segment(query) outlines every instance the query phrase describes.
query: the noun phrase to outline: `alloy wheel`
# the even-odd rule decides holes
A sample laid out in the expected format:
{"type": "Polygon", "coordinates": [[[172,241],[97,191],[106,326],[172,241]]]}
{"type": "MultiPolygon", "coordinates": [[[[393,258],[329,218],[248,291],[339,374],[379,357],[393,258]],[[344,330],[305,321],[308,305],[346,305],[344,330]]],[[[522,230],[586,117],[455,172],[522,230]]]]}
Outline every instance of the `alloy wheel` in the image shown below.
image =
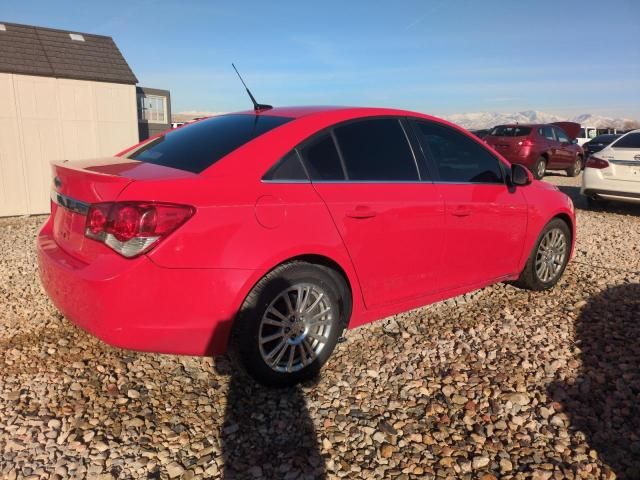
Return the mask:
{"type": "Polygon", "coordinates": [[[560,228],[552,228],[545,234],[540,243],[536,254],[535,265],[536,273],[540,281],[547,283],[555,279],[561,272],[567,256],[568,246],[567,238],[560,228]]]}
{"type": "Polygon", "coordinates": [[[258,337],[260,353],[264,362],[274,371],[285,373],[295,372],[313,363],[327,344],[337,314],[336,309],[326,292],[318,286],[310,283],[299,283],[285,289],[269,304],[261,320],[258,337]]]}

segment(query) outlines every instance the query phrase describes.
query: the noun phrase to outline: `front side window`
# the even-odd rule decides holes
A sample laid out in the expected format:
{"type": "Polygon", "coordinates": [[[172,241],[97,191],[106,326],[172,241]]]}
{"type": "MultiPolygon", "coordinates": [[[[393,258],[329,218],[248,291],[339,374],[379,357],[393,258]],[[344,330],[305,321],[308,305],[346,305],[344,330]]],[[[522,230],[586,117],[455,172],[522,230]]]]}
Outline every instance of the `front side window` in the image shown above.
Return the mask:
{"type": "Polygon", "coordinates": [[[178,169],[199,173],[236,149],[261,135],[292,120],[289,118],[265,115],[235,114],[233,115],[223,115],[199,121],[181,128],[173,130],[151,140],[128,156],[130,158],[144,162],[156,164],[178,169]]]}
{"type": "Polygon", "coordinates": [[[611,145],[614,148],[627,148],[640,149],[640,131],[635,133],[630,133],[622,137],[611,145]]]}
{"type": "Polygon", "coordinates": [[[349,180],[358,181],[418,181],[419,177],[415,161],[407,139],[399,120],[390,118],[380,118],[357,121],[336,127],[334,131],[344,162],[349,180]]]}
{"type": "Polygon", "coordinates": [[[299,150],[311,179],[319,181],[340,181],[345,179],[345,177],[340,158],[332,136],[328,133],[324,133],[302,146],[299,150]]]}
{"type": "Polygon", "coordinates": [[[152,123],[161,123],[165,124],[168,123],[166,108],[166,98],[162,96],[152,95],[138,94],[138,119],[152,123]]]}
{"type": "Polygon", "coordinates": [[[503,175],[499,160],[492,155],[488,150],[469,137],[451,128],[431,122],[421,121],[415,121],[416,130],[425,154],[430,158],[435,165],[441,181],[455,183],[503,183],[503,175]]]}

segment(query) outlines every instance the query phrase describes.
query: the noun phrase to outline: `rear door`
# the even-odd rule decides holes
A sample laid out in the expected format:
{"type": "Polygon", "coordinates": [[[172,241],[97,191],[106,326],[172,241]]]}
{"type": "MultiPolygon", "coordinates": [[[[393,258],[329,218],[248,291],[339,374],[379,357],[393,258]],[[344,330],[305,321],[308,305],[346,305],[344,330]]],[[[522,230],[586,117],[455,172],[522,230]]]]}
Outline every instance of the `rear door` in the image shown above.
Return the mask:
{"type": "Polygon", "coordinates": [[[539,128],[539,133],[543,139],[544,145],[543,151],[547,153],[549,157],[547,168],[553,167],[554,168],[562,163],[561,155],[559,151],[560,145],[556,135],[556,131],[551,125],[544,125],[539,128]]]}
{"type": "Polygon", "coordinates": [[[558,143],[556,153],[556,161],[559,168],[569,168],[573,164],[575,157],[574,149],[568,136],[563,129],[557,127],[553,127],[558,143]]]}
{"type": "Polygon", "coordinates": [[[481,144],[468,136],[450,127],[435,122],[418,120],[414,122],[415,130],[425,154],[431,163],[437,175],[435,180],[439,185],[445,201],[445,242],[442,284],[448,288],[459,288],[474,284],[491,282],[516,273],[523,248],[527,219],[527,205],[520,189],[508,188],[505,182],[505,166],[481,144]]]}
{"type": "Polygon", "coordinates": [[[640,182],[640,132],[632,132],[622,137],[614,143],[608,151],[612,153],[612,158],[608,160],[612,167],[613,179],[618,180],[627,181],[640,182]]]}
{"type": "Polygon", "coordinates": [[[409,300],[439,289],[443,246],[444,204],[438,187],[425,179],[426,172],[420,170],[400,118],[374,117],[345,123],[317,136],[298,148],[316,190],[325,202],[340,233],[355,267],[362,290],[365,304],[369,308],[409,300]]]}

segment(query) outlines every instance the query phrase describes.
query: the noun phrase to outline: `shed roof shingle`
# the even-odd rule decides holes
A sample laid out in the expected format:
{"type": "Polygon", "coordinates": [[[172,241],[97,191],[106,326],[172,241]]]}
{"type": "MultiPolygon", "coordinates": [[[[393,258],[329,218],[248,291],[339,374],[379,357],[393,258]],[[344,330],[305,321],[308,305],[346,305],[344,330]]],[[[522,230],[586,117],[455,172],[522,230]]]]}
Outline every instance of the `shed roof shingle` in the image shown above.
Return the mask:
{"type": "Polygon", "coordinates": [[[129,84],[137,84],[137,79],[111,37],[91,34],[0,22],[7,30],[0,30],[0,72],[34,75],[129,84]],[[69,33],[79,33],[84,37],[84,41],[72,40],[69,33]]]}

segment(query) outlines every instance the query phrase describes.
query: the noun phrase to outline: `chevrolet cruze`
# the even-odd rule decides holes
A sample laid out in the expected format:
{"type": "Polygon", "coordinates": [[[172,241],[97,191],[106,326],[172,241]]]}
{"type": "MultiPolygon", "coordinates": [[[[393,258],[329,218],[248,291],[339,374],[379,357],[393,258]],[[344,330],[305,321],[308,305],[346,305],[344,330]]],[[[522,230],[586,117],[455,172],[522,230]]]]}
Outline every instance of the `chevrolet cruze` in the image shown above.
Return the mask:
{"type": "Polygon", "coordinates": [[[332,107],[271,108],[212,117],[157,136],[113,157],[76,162],[56,162],[53,166],[52,211],[37,240],[40,275],[48,295],[66,318],[104,341],[127,349],[189,355],[217,355],[228,351],[256,380],[269,385],[288,385],[315,375],[330,355],[345,328],[349,328],[498,282],[510,281],[526,289],[545,290],[557,284],[571,255],[576,232],[572,201],[553,186],[534,180],[526,168],[506,161],[501,155],[457,126],[431,116],[393,109],[332,107]]]}

